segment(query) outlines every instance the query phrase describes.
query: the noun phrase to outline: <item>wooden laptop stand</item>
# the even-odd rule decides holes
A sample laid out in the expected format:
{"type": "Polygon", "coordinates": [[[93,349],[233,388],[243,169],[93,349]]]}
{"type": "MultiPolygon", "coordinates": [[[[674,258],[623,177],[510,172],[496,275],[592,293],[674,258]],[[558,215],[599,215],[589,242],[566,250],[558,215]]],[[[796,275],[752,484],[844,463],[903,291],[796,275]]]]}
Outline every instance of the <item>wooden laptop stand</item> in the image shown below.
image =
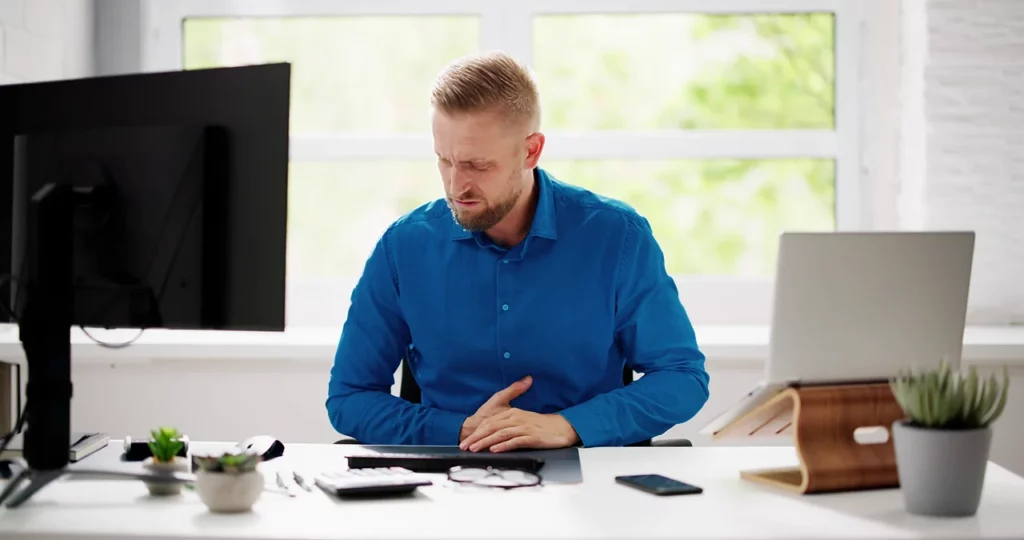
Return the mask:
{"type": "Polygon", "coordinates": [[[770,436],[792,433],[800,463],[795,467],[741,472],[742,478],[805,494],[896,487],[899,483],[891,433],[884,443],[861,443],[855,440],[854,433],[858,428],[882,427],[889,433],[893,422],[904,416],[887,383],[791,387],[784,390],[762,405],[741,417],[714,435],[715,439],[733,437],[770,436]]]}

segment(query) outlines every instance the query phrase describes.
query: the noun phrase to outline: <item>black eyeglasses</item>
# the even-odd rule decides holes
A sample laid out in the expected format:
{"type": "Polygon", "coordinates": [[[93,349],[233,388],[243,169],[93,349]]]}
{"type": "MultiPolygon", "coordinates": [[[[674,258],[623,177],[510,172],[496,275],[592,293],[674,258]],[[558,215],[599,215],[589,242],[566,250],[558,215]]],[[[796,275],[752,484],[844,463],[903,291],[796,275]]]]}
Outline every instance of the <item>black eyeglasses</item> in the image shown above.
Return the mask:
{"type": "Polygon", "coordinates": [[[471,484],[481,486],[502,488],[507,489],[536,486],[541,484],[541,477],[534,473],[512,469],[499,469],[490,467],[484,468],[455,466],[448,470],[447,477],[450,481],[462,484],[471,484]]]}

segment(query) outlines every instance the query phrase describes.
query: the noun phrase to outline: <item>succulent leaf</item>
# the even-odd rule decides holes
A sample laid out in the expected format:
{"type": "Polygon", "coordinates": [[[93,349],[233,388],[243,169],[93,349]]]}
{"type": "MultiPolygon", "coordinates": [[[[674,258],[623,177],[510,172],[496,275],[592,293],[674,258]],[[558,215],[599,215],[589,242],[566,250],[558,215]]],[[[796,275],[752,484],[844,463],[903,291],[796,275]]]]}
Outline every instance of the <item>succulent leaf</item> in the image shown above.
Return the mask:
{"type": "Polygon", "coordinates": [[[888,382],[893,396],[911,424],[938,429],[975,429],[989,426],[1003,414],[1007,400],[1010,378],[1004,366],[1001,380],[994,374],[986,378],[978,375],[975,367],[971,366],[965,375],[952,370],[944,359],[939,368],[921,373],[901,374],[888,382]]]}
{"type": "Polygon", "coordinates": [[[173,461],[177,455],[184,447],[184,443],[180,440],[181,436],[177,429],[170,427],[162,427],[150,431],[151,439],[147,444],[152,454],[154,461],[166,463],[173,461]]]}

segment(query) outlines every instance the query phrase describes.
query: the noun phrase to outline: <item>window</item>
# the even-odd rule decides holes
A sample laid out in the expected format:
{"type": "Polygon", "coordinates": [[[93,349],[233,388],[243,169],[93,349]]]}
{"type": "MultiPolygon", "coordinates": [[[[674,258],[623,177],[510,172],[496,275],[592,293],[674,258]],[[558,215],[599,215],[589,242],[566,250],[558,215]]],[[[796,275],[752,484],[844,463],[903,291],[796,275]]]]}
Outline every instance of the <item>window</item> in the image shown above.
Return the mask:
{"type": "Polygon", "coordinates": [[[842,0],[591,0],[527,0],[515,3],[498,0],[388,0],[340,2],[177,0],[153,2],[148,17],[153,42],[145,51],[145,69],[187,69],[280,61],[293,63],[292,146],[288,269],[290,326],[337,326],[345,317],[349,294],[378,235],[397,216],[443,193],[432,156],[427,113],[427,87],[443,65],[454,58],[485,49],[503,49],[530,64],[540,87],[547,147],[540,164],[559,178],[628,202],[650,220],[694,323],[767,323],[778,235],[785,230],[827,230],[860,228],[856,110],[856,13],[842,0]]]}

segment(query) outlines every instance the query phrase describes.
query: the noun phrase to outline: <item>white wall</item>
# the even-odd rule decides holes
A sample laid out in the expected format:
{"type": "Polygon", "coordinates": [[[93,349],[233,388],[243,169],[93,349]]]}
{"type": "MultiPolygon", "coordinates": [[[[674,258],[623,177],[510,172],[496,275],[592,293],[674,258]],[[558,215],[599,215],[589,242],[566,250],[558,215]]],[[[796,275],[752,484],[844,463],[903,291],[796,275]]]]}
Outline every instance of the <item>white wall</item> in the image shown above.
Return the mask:
{"type": "Polygon", "coordinates": [[[973,229],[977,232],[974,271],[971,285],[970,316],[976,324],[1024,324],[1024,227],[1021,223],[1021,213],[1024,208],[1024,154],[1019,145],[1024,136],[1024,3],[1018,0],[984,0],[968,2],[960,0],[907,0],[904,21],[904,132],[906,148],[903,177],[908,186],[904,222],[908,227],[935,229],[973,229]]]}
{"type": "Polygon", "coordinates": [[[902,48],[901,2],[893,0],[865,0],[863,12],[864,23],[861,28],[860,73],[861,125],[861,196],[870,229],[889,230],[899,228],[899,210],[898,202],[902,187],[900,164],[901,141],[903,136],[900,117],[902,105],[901,76],[902,65],[900,52],[902,48]]]}
{"type": "Polygon", "coordinates": [[[0,0],[0,84],[86,77],[94,73],[94,7],[93,0],[0,0]]]}
{"type": "Polygon", "coordinates": [[[129,74],[139,72],[142,64],[141,29],[142,6],[139,0],[95,0],[96,74],[101,75],[129,74]]]}
{"type": "MultiPolygon", "coordinates": [[[[146,363],[132,362],[104,364],[90,362],[76,365],[72,423],[75,430],[106,431],[116,438],[146,436],[151,428],[161,425],[174,425],[195,440],[237,441],[257,434],[269,434],[288,442],[332,442],[339,437],[330,426],[325,409],[329,360],[309,362],[283,360],[279,362],[259,361],[249,365],[237,360],[175,361],[146,363]]],[[[734,404],[757,384],[763,371],[761,359],[717,359],[713,357],[708,360],[712,396],[707,405],[692,421],[671,430],[664,437],[689,437],[695,445],[767,445],[792,444],[788,438],[713,441],[697,433],[702,425],[734,404]]],[[[1018,362],[1012,372],[1011,392],[1005,415],[995,426],[992,454],[993,461],[1024,476],[1024,454],[1018,450],[1024,446],[1024,362],[1018,362]]],[[[981,375],[991,373],[990,369],[980,369],[981,375]]]]}

